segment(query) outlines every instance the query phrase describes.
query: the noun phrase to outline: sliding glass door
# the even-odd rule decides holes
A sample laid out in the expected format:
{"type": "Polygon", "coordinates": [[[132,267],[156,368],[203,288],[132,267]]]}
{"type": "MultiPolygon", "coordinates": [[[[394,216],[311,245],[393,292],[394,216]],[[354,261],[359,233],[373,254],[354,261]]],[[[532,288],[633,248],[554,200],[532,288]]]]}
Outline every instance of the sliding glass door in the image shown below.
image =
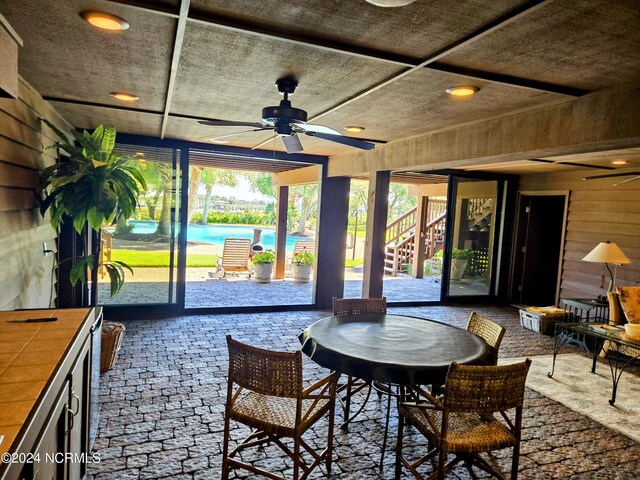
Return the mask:
{"type": "Polygon", "coordinates": [[[179,158],[180,150],[176,149],[121,145],[116,145],[119,153],[136,155],[134,161],[145,179],[147,187],[140,197],[138,206],[133,217],[114,226],[102,228],[102,261],[122,261],[131,266],[133,275],[127,270],[125,283],[121,291],[111,298],[109,278],[106,272],[100,271],[98,281],[98,304],[109,306],[140,305],[174,305],[178,303],[177,279],[179,219],[180,211],[180,177],[179,158]]]}
{"type": "Polygon", "coordinates": [[[445,253],[446,282],[443,289],[444,299],[454,297],[488,296],[496,294],[495,288],[499,263],[500,250],[502,230],[502,214],[503,180],[483,179],[452,176],[450,183],[452,187],[449,197],[450,222],[447,233],[447,247],[445,253]]]}

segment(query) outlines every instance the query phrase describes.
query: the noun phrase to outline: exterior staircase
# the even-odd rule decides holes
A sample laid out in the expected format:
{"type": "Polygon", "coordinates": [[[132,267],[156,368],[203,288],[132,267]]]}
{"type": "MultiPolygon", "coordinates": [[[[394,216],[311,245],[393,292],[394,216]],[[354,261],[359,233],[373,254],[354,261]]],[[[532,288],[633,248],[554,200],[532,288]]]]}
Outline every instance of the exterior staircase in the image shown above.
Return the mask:
{"type": "MultiPolygon", "coordinates": [[[[416,217],[417,207],[414,207],[386,226],[385,263],[384,270],[386,275],[396,276],[404,270],[413,260],[416,242],[416,217]]],[[[425,239],[425,259],[431,258],[443,244],[444,240],[446,209],[446,202],[433,200],[429,202],[425,225],[421,226],[419,234],[423,235],[425,239]]]]}

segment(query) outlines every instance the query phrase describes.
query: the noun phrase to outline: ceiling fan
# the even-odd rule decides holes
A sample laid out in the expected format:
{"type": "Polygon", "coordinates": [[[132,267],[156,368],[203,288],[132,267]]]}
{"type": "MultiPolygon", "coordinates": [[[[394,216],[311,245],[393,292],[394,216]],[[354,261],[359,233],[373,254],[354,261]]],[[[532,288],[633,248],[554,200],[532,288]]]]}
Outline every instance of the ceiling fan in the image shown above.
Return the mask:
{"type": "Polygon", "coordinates": [[[376,147],[372,142],[356,138],[343,136],[337,131],[326,126],[307,124],[307,111],[290,106],[289,96],[293,94],[298,84],[297,80],[291,77],[284,77],[276,81],[278,91],[285,96],[278,106],[268,106],[262,109],[262,122],[249,122],[214,120],[203,120],[198,123],[205,125],[223,127],[235,127],[242,126],[251,127],[253,129],[215,137],[209,140],[215,140],[225,137],[234,136],[245,133],[273,130],[281,139],[287,153],[299,152],[304,149],[297,134],[302,134],[346,145],[365,150],[371,150],[376,147]]]}
{"type": "Polygon", "coordinates": [[[582,180],[589,180],[596,179],[617,177],[628,176],[633,176],[633,178],[627,179],[614,184],[611,186],[616,186],[631,182],[640,179],[640,171],[633,171],[635,172],[616,173],[600,175],[587,177],[583,177],[582,180]]]}

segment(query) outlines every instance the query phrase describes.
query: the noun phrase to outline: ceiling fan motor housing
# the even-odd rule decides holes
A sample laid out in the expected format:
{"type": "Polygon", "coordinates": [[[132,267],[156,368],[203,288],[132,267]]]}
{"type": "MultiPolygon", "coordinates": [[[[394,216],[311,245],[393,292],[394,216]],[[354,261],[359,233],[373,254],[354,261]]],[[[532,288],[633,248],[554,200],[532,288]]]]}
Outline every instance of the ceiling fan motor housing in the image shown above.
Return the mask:
{"type": "Polygon", "coordinates": [[[301,109],[295,108],[291,106],[291,102],[287,100],[282,100],[278,106],[269,106],[262,109],[262,119],[264,123],[270,124],[274,125],[278,134],[283,135],[289,135],[292,133],[291,128],[291,124],[296,124],[305,123],[307,120],[307,112],[301,109]]]}

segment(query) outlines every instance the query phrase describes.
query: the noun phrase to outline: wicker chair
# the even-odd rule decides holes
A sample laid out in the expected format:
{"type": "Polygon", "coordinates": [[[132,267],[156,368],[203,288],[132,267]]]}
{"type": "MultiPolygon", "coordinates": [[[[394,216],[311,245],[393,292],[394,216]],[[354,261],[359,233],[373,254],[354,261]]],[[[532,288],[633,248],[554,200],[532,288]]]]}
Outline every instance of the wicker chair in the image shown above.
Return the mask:
{"type": "Polygon", "coordinates": [[[504,478],[480,456],[479,452],[488,452],[513,446],[511,480],[517,478],[525,381],[531,362],[528,358],[525,362],[501,366],[466,366],[453,363],[449,369],[445,385],[445,393],[442,401],[418,389],[413,390],[413,401],[408,402],[404,391],[399,406],[397,454],[395,475],[399,478],[403,466],[410,470],[417,479],[424,479],[417,469],[426,462],[438,456],[438,469],[430,475],[429,479],[443,479],[446,473],[462,460],[473,477],[472,466],[477,467],[499,478],[504,478]],[[428,439],[430,448],[426,455],[412,463],[402,455],[404,423],[414,426],[428,439]],[[455,454],[455,459],[446,464],[447,454],[455,454]],[[502,418],[498,419],[493,415],[499,411],[502,418]]]}
{"type": "Polygon", "coordinates": [[[490,318],[482,316],[472,311],[467,327],[467,330],[484,339],[488,346],[488,353],[484,363],[487,365],[497,365],[499,347],[506,331],[503,327],[490,318]]]}
{"type": "MultiPolygon", "coordinates": [[[[363,299],[359,298],[339,299],[334,296],[332,300],[333,308],[333,315],[338,316],[364,314],[368,313],[377,314],[387,314],[387,308],[386,298],[369,298],[363,299]]],[[[347,428],[350,418],[351,397],[365,388],[370,388],[371,383],[348,376],[346,385],[340,385],[339,392],[345,392],[345,395],[338,397],[343,409],[344,417],[343,428],[347,428]]]]}
{"type": "Polygon", "coordinates": [[[240,343],[227,335],[229,355],[229,366],[228,385],[224,424],[222,479],[228,479],[230,469],[245,469],[259,475],[274,479],[284,478],[239,459],[238,454],[246,448],[260,446],[272,441],[293,460],[293,479],[306,478],[320,463],[325,462],[328,476],[331,470],[332,458],[335,396],[338,374],[332,374],[308,387],[303,389],[302,352],[272,352],[240,343]],[[315,451],[302,438],[303,434],[328,412],[328,446],[321,452],[315,451]],[[229,453],[230,429],[230,419],[251,427],[252,432],[229,453]],[[293,438],[293,450],[282,442],[282,438],[293,438]],[[304,452],[311,455],[312,462],[308,465],[300,455],[304,452]]]}

